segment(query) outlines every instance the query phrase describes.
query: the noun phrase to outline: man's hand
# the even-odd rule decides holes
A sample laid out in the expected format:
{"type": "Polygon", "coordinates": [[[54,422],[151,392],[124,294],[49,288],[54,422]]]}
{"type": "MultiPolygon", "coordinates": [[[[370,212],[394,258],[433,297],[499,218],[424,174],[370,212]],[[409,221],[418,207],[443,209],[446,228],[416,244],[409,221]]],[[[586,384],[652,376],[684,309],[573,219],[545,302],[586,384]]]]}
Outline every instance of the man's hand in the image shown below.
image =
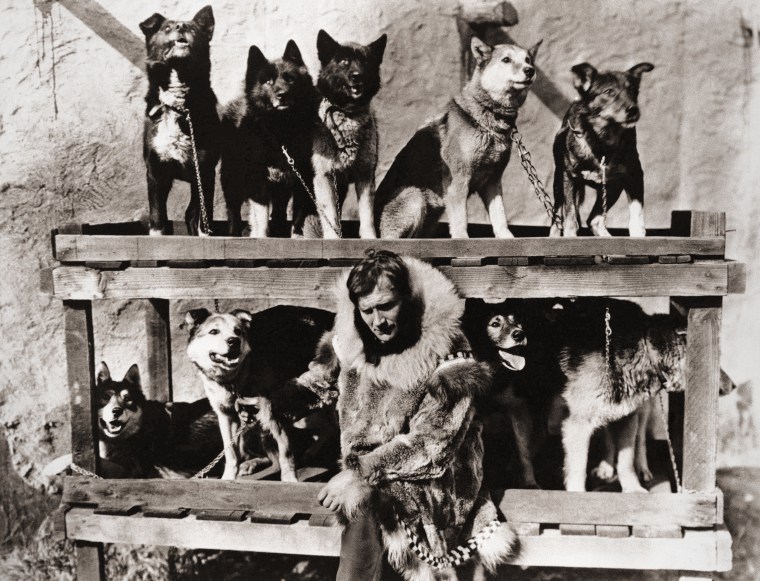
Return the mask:
{"type": "Polygon", "coordinates": [[[336,475],[322,488],[317,497],[321,505],[335,512],[339,513],[349,519],[353,519],[372,493],[372,487],[365,483],[353,470],[348,469],[342,471],[336,475]]]}

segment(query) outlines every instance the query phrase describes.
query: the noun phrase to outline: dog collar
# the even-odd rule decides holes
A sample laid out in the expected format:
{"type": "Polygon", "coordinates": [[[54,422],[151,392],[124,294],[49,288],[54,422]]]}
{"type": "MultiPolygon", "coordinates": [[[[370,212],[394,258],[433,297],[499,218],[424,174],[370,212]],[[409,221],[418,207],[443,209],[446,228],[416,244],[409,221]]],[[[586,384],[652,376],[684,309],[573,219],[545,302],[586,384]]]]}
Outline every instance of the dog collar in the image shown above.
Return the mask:
{"type": "Polygon", "coordinates": [[[517,116],[516,109],[514,116],[502,116],[493,111],[490,112],[497,120],[501,120],[507,124],[507,128],[502,131],[486,126],[470,114],[466,110],[459,101],[457,96],[452,99],[454,104],[458,107],[464,116],[468,119],[476,126],[480,128],[484,131],[491,134],[498,139],[503,141],[510,136],[515,129],[515,124],[517,116]]]}

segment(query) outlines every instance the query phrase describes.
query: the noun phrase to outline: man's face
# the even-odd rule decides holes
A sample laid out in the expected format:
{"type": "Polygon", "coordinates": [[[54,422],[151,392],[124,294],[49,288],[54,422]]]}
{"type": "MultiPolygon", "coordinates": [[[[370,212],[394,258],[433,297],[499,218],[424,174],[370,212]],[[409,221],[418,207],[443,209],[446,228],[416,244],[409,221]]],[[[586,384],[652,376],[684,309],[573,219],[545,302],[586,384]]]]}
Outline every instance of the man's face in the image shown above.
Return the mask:
{"type": "Polygon", "coordinates": [[[399,330],[399,315],[401,310],[403,299],[389,281],[384,277],[379,279],[372,292],[358,298],[357,305],[361,318],[380,342],[386,343],[392,340],[397,334],[399,330]]]}

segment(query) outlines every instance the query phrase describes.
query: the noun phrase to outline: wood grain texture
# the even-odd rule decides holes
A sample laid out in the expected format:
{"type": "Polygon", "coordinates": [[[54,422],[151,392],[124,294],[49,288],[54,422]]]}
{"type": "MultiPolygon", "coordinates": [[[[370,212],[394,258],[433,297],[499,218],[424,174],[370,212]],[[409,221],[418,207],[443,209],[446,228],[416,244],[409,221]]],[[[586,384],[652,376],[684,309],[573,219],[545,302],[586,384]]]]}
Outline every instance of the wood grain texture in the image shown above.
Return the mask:
{"type": "Polygon", "coordinates": [[[67,374],[70,394],[71,437],[72,461],[82,468],[97,473],[98,465],[98,439],[94,413],[92,386],[94,385],[94,348],[92,310],[92,303],[85,301],[64,301],[64,318],[67,374]]]}
{"type": "MultiPolygon", "coordinates": [[[[67,515],[67,525],[71,538],[84,540],[101,539],[107,542],[138,544],[169,545],[185,548],[220,549],[338,557],[340,549],[341,528],[310,526],[302,520],[291,526],[242,522],[197,521],[192,516],[178,520],[94,515],[92,509],[75,507],[67,515]]],[[[610,538],[595,536],[562,536],[557,529],[546,531],[539,535],[520,536],[520,553],[510,564],[521,566],[581,567],[592,568],[685,570],[694,571],[724,571],[730,569],[730,534],[724,530],[687,530],[682,538],[610,538]]]]}
{"type": "Polygon", "coordinates": [[[169,301],[160,299],[154,299],[147,301],[145,308],[145,325],[147,341],[147,375],[143,381],[143,390],[147,398],[163,401],[172,401],[171,346],[170,314],[169,301]]]}
{"type": "MultiPolygon", "coordinates": [[[[76,577],[77,581],[106,581],[103,544],[96,539],[78,540],[75,543],[76,565],[76,577]]],[[[110,518],[105,516],[99,518],[110,518]]],[[[76,538],[71,536],[68,538],[76,538]]]]}
{"type": "Polygon", "coordinates": [[[369,240],[354,239],[324,240],[284,239],[276,238],[264,239],[213,237],[166,236],[162,237],[59,234],[55,238],[56,258],[62,262],[108,261],[224,260],[283,259],[361,259],[368,248],[378,247],[407,255],[424,258],[566,256],[621,255],[647,255],[651,256],[684,254],[715,257],[725,255],[725,238],[716,236],[674,237],[665,236],[641,238],[619,237],[606,238],[590,237],[567,238],[461,239],[369,240]]]}
{"type": "Polygon", "coordinates": [[[604,525],[669,525],[699,527],[713,526],[720,521],[717,512],[717,494],[630,494],[595,492],[585,492],[581,493],[560,491],[510,489],[505,491],[499,507],[509,522],[533,522],[559,524],[604,525]]]}
{"type": "Polygon", "coordinates": [[[716,479],[718,410],[718,399],[720,383],[720,337],[722,300],[718,297],[699,299],[679,299],[680,304],[688,309],[687,323],[686,378],[684,399],[683,485],[686,490],[711,491],[715,488],[716,479]]]}
{"type": "MultiPolygon", "coordinates": [[[[293,303],[326,308],[333,307],[333,288],[338,277],[345,269],[330,267],[303,269],[252,268],[248,269],[217,267],[203,269],[155,268],[129,268],[123,271],[99,271],[77,266],[55,268],[54,273],[55,296],[62,299],[90,300],[95,299],[157,298],[166,299],[219,298],[224,299],[251,297],[264,306],[293,303]]],[[[512,297],[530,298],[580,296],[710,296],[727,294],[728,270],[725,263],[717,261],[700,261],[692,264],[674,265],[650,264],[642,265],[542,266],[486,266],[475,268],[440,267],[465,296],[496,300],[512,297]]]]}

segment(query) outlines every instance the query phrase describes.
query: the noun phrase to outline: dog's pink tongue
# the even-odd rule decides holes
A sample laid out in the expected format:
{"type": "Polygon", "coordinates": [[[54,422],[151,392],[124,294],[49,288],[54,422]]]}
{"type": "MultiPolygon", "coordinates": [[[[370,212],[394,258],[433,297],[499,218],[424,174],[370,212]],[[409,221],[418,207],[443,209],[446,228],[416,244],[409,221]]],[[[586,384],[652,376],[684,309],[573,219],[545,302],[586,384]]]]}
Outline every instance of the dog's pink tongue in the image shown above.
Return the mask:
{"type": "Polygon", "coordinates": [[[525,358],[519,355],[514,354],[507,352],[502,351],[499,354],[503,361],[505,366],[510,369],[517,371],[521,371],[525,366],[526,362],[525,358]]]}

